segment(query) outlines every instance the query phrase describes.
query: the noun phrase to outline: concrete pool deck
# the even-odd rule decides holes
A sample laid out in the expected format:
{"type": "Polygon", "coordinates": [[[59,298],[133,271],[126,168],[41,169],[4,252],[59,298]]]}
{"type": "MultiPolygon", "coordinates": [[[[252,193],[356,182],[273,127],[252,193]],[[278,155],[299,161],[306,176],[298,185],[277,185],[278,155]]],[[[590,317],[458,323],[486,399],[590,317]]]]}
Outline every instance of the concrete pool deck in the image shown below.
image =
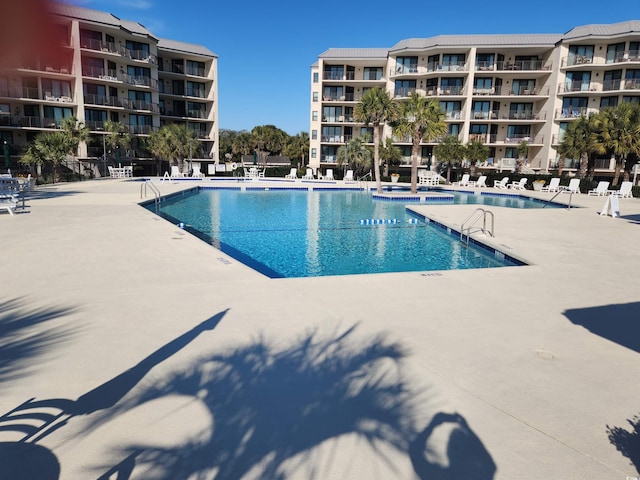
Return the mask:
{"type": "MultiPolygon", "coordinates": [[[[139,206],[142,183],[128,180],[102,180],[37,188],[27,200],[27,210],[14,216],[0,214],[0,243],[4,277],[0,319],[0,415],[33,398],[62,409],[61,427],[26,445],[15,443],[24,435],[0,429],[0,471],[21,472],[40,468],[38,475],[13,478],[112,479],[196,478],[379,479],[443,478],[447,468],[457,478],[534,479],[622,479],[640,476],[637,451],[640,440],[630,424],[640,422],[637,380],[640,376],[640,199],[620,199],[621,218],[598,216],[605,198],[574,195],[571,202],[579,208],[518,210],[488,206],[495,216],[495,237],[482,239],[503,252],[529,263],[525,267],[270,280],[139,206]]],[[[455,229],[478,205],[411,205],[418,213],[455,229]]],[[[163,195],[194,187],[196,182],[155,182],[163,195]]],[[[527,195],[548,199],[555,194],[526,191],[527,195]]]]}

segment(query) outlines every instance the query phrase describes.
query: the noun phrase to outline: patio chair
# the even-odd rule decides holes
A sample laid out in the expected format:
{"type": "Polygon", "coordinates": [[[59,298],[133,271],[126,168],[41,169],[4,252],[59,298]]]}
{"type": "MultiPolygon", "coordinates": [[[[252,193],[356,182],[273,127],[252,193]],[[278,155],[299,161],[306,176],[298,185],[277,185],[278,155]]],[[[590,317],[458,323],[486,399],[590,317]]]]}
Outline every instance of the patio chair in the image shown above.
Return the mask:
{"type": "Polygon", "coordinates": [[[588,195],[593,196],[605,196],[609,194],[608,189],[610,182],[606,181],[600,181],[595,189],[592,189],[588,191],[588,195]]]}
{"type": "Polygon", "coordinates": [[[630,181],[623,181],[619,190],[610,190],[609,193],[616,196],[620,198],[632,198],[632,189],[633,183],[630,181]]]}
{"type": "Polygon", "coordinates": [[[343,179],[343,181],[347,182],[351,182],[354,181],[354,177],[353,174],[354,174],[353,170],[347,170],[347,171],[343,179]]]}
{"type": "Polygon", "coordinates": [[[469,186],[470,176],[469,174],[463,174],[463,175],[460,181],[451,183],[454,186],[460,186],[464,187],[469,186]]]}
{"type": "Polygon", "coordinates": [[[204,178],[205,176],[203,172],[201,172],[201,166],[197,165],[198,166],[194,165],[192,167],[192,175],[190,175],[194,178],[204,178]]]}
{"type": "Polygon", "coordinates": [[[486,178],[488,178],[484,175],[481,175],[477,180],[473,181],[469,181],[468,184],[470,187],[474,187],[478,188],[487,187],[486,182],[486,178]]]}
{"type": "Polygon", "coordinates": [[[560,188],[559,183],[560,183],[560,179],[559,177],[555,177],[550,179],[549,185],[545,186],[542,187],[540,191],[545,192],[558,192],[560,188]]]}
{"type": "Polygon", "coordinates": [[[528,180],[526,177],[522,177],[518,182],[511,182],[513,183],[507,185],[507,188],[515,190],[525,190],[525,186],[528,180]]]}
{"type": "Polygon", "coordinates": [[[302,178],[306,180],[313,180],[314,178],[313,170],[311,168],[307,168],[306,171],[305,175],[302,178]]]}
{"type": "Polygon", "coordinates": [[[179,166],[175,165],[174,165],[172,166],[171,167],[171,172],[170,174],[171,178],[180,178],[184,176],[182,172],[180,172],[179,166]]]}
{"type": "Polygon", "coordinates": [[[581,193],[580,190],[580,179],[571,179],[568,186],[564,186],[560,187],[562,192],[565,193],[574,193],[578,194],[581,193]]]}
{"type": "Polygon", "coordinates": [[[297,179],[297,170],[294,166],[294,168],[291,168],[290,173],[286,175],[285,176],[286,179],[297,179]]]}
{"type": "Polygon", "coordinates": [[[494,183],[494,188],[504,189],[508,188],[509,177],[503,177],[502,180],[499,181],[495,180],[494,183]]]}
{"type": "Polygon", "coordinates": [[[334,180],[333,171],[332,169],[327,169],[325,173],[322,177],[323,180],[334,180]]]}

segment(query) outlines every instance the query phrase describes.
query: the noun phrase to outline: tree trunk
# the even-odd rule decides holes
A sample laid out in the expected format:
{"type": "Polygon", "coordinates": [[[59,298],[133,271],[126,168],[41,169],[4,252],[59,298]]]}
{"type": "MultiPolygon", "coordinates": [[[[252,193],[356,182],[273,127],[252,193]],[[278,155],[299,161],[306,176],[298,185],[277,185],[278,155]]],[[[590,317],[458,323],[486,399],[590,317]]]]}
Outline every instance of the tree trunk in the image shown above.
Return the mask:
{"type": "Polygon", "coordinates": [[[580,167],[579,174],[580,178],[585,178],[586,176],[587,169],[588,165],[588,155],[586,152],[582,154],[580,162],[580,167]]]}
{"type": "Polygon", "coordinates": [[[382,188],[380,172],[379,157],[379,151],[380,125],[378,124],[374,124],[374,140],[374,168],[376,185],[377,193],[382,193],[382,188]]]}
{"type": "Polygon", "coordinates": [[[418,134],[414,132],[412,148],[411,163],[411,193],[416,194],[417,192],[417,176],[418,158],[420,143],[420,139],[418,134]]]}
{"type": "Polygon", "coordinates": [[[620,174],[623,168],[624,162],[623,158],[620,160],[616,159],[616,162],[615,171],[611,186],[614,187],[618,186],[618,185],[620,174]]]}

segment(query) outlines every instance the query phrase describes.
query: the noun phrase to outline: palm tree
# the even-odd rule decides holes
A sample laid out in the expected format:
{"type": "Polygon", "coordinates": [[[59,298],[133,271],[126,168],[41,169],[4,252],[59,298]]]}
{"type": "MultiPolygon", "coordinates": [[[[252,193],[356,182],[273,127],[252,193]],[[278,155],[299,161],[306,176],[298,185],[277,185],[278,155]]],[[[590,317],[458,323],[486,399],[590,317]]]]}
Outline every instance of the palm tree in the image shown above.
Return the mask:
{"type": "Polygon", "coordinates": [[[288,135],[283,131],[272,125],[255,126],[251,132],[254,144],[258,149],[258,153],[261,158],[259,160],[264,163],[268,154],[280,154],[282,151],[288,139],[288,135]]]}
{"type": "Polygon", "coordinates": [[[387,91],[377,87],[368,90],[363,94],[361,99],[354,109],[354,119],[367,125],[371,124],[373,128],[374,158],[374,170],[377,190],[379,194],[382,192],[382,186],[380,174],[380,140],[385,123],[395,120],[399,113],[400,109],[397,102],[393,100],[387,91]]]}
{"type": "Polygon", "coordinates": [[[478,140],[474,140],[467,143],[466,148],[465,157],[469,160],[470,164],[470,171],[471,175],[475,175],[475,167],[478,162],[485,162],[489,157],[490,153],[490,149],[482,142],[478,140]]]}
{"type": "Polygon", "coordinates": [[[386,137],[384,141],[380,143],[380,157],[385,166],[384,176],[388,176],[388,169],[389,165],[395,165],[399,164],[402,158],[402,153],[399,147],[395,146],[391,137],[386,137]]]}
{"type": "Polygon", "coordinates": [[[20,163],[31,165],[36,165],[44,163],[51,163],[53,167],[53,183],[59,181],[60,175],[60,166],[64,160],[68,157],[73,146],[73,142],[65,132],[60,131],[49,133],[41,133],[37,135],[25,154],[20,160],[20,163]]]}
{"type": "Polygon", "coordinates": [[[561,159],[568,158],[580,158],[579,178],[586,178],[587,172],[589,156],[593,153],[604,153],[604,148],[597,141],[594,120],[594,116],[588,116],[581,115],[579,118],[571,122],[567,128],[558,149],[561,159]]]}
{"type": "MultiPolygon", "coordinates": [[[[61,131],[69,139],[69,154],[75,159],[78,149],[80,143],[88,141],[89,135],[89,129],[85,126],[84,122],[78,121],[77,118],[72,116],[63,119],[61,123],[61,131]]],[[[80,164],[78,161],[78,175],[80,175],[80,164]]]]}
{"type": "Polygon", "coordinates": [[[103,124],[106,135],[105,142],[112,151],[116,152],[116,161],[120,161],[119,154],[121,150],[130,146],[132,140],[132,136],[127,126],[119,122],[108,120],[103,124]]]}
{"type": "MultiPolygon", "coordinates": [[[[616,161],[616,168],[612,184],[612,186],[617,186],[619,181],[620,173],[626,172],[625,165],[627,157],[631,155],[640,155],[640,107],[636,104],[626,103],[622,103],[614,107],[610,107],[600,111],[596,116],[596,122],[599,132],[598,141],[605,150],[612,153],[616,161]]],[[[625,173],[625,180],[628,180],[627,173],[625,173]]]]}
{"type": "Polygon", "coordinates": [[[368,138],[364,137],[355,137],[349,141],[344,145],[340,146],[337,151],[337,164],[338,168],[346,166],[354,170],[357,176],[363,174],[370,170],[372,158],[375,158],[371,151],[370,147],[366,145],[368,138]]]}
{"type": "Polygon", "coordinates": [[[246,131],[241,131],[233,140],[232,146],[232,150],[233,154],[241,156],[244,155],[248,155],[252,153],[254,147],[252,135],[246,131]]]}
{"type": "Polygon", "coordinates": [[[309,136],[308,132],[303,131],[298,134],[289,138],[283,150],[283,154],[294,160],[299,159],[299,162],[297,162],[298,168],[305,167],[305,158],[309,151],[309,136]]]}
{"type": "Polygon", "coordinates": [[[466,147],[462,144],[457,136],[453,135],[446,135],[434,148],[434,153],[440,165],[446,164],[447,168],[447,181],[450,181],[450,176],[451,168],[454,163],[463,159],[466,153],[466,147]]]}
{"type": "Polygon", "coordinates": [[[177,161],[179,170],[183,172],[184,160],[188,157],[199,154],[200,146],[194,131],[189,129],[185,125],[177,124],[169,124],[152,133],[149,137],[148,142],[149,149],[153,154],[162,158],[168,161],[177,161]]]}
{"type": "Polygon", "coordinates": [[[416,92],[411,92],[409,99],[401,104],[401,114],[397,121],[393,123],[393,130],[395,135],[399,137],[412,137],[411,170],[411,193],[417,193],[417,171],[418,159],[420,152],[420,144],[423,139],[430,142],[446,134],[447,130],[447,126],[445,122],[445,113],[441,108],[438,101],[434,99],[429,99],[420,95],[416,92]]]}
{"type": "Polygon", "coordinates": [[[517,146],[518,158],[516,164],[516,172],[519,173],[522,171],[522,167],[526,158],[527,158],[529,149],[529,145],[526,140],[522,140],[517,146]]]}

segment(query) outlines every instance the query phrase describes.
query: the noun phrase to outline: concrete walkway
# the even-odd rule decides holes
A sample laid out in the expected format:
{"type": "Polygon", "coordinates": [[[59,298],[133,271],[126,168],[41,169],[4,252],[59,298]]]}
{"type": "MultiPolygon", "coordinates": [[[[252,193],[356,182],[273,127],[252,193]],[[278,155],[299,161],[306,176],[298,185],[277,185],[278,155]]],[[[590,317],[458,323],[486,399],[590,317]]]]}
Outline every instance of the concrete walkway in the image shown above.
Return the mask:
{"type": "MultiPolygon", "coordinates": [[[[495,207],[495,237],[482,240],[530,264],[525,267],[270,280],[139,206],[141,182],[104,180],[37,188],[27,202],[27,211],[16,215],[0,214],[0,247],[4,277],[0,316],[0,415],[33,398],[62,416],[22,445],[23,434],[0,427],[0,471],[15,473],[7,478],[78,479],[280,478],[293,479],[440,479],[447,478],[508,479],[622,479],[640,476],[638,379],[640,374],[640,199],[620,199],[622,218],[598,216],[604,197],[572,196],[577,208],[521,210],[495,207]]],[[[456,229],[477,205],[417,205],[416,212],[456,229]]],[[[156,183],[164,195],[192,187],[192,182],[156,183]]],[[[526,192],[546,199],[554,194],[526,192]]]]}

